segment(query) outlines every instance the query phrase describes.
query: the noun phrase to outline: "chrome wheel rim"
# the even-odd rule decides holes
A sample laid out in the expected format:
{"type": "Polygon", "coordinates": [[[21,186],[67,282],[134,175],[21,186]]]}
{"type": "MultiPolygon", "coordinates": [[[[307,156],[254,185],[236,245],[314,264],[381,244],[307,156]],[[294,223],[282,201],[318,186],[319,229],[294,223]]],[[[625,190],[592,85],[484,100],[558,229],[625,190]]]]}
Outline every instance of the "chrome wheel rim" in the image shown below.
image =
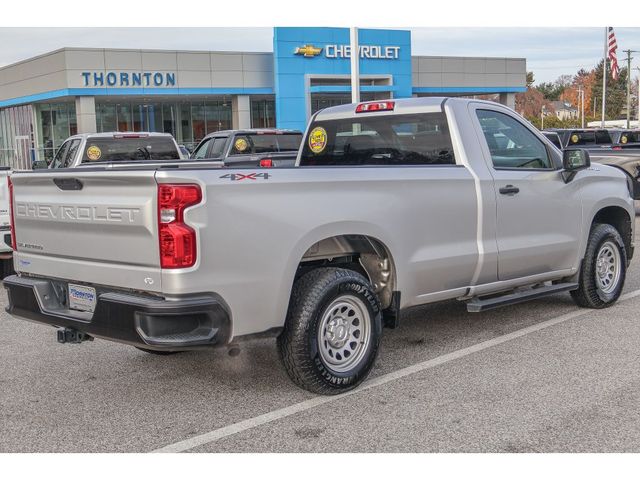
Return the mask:
{"type": "Polygon", "coordinates": [[[621,273],[621,257],[618,247],[609,240],[601,246],[596,258],[595,273],[595,278],[598,289],[604,293],[610,293],[614,291],[618,285],[621,273]]]}
{"type": "Polygon", "coordinates": [[[337,298],[325,310],[318,328],[318,346],[320,356],[325,365],[335,372],[342,373],[350,370],[361,361],[366,353],[371,337],[371,319],[368,310],[363,301],[353,295],[345,295],[337,298]]]}

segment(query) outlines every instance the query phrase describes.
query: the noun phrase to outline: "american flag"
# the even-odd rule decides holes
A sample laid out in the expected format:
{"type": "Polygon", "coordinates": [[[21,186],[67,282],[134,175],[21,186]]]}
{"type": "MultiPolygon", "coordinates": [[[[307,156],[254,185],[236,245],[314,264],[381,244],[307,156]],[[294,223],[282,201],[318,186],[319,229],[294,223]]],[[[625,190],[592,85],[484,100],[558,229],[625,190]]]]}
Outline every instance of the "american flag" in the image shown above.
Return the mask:
{"type": "Polygon", "coordinates": [[[611,72],[613,80],[617,80],[620,71],[619,69],[616,52],[617,48],[617,43],[615,35],[612,27],[608,27],[608,58],[610,62],[611,72]]]}

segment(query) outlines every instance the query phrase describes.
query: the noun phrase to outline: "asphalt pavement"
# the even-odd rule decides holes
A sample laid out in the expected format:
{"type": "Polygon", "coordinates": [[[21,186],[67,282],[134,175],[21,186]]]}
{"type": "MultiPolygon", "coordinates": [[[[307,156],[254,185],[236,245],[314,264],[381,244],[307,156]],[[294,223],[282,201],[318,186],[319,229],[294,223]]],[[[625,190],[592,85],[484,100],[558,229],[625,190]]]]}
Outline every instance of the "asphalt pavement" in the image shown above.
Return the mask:
{"type": "Polygon", "coordinates": [[[385,330],[379,356],[370,380],[353,394],[337,397],[317,397],[296,387],[289,380],[278,359],[275,340],[257,340],[243,345],[240,355],[231,358],[224,350],[185,353],[164,357],[146,354],[133,348],[101,340],[75,345],[58,345],[53,328],[10,318],[4,311],[7,296],[0,292],[0,452],[146,452],[155,450],[209,452],[640,452],[640,324],[637,312],[640,307],[640,260],[635,258],[628,272],[624,299],[610,309],[595,311],[578,309],[567,293],[479,314],[468,314],[464,305],[453,301],[410,310],[397,330],[385,330]]]}

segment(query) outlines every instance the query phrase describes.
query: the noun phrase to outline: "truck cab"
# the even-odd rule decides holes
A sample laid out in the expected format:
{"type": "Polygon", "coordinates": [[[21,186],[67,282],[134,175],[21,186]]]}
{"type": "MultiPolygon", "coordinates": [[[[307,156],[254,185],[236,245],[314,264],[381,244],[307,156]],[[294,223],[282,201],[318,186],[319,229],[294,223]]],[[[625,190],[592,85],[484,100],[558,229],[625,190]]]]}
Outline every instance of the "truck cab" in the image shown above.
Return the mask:
{"type": "Polygon", "coordinates": [[[278,129],[244,129],[242,130],[231,130],[215,132],[206,136],[196,148],[190,158],[194,160],[200,160],[209,159],[223,161],[226,167],[274,167],[293,166],[296,158],[298,149],[302,140],[302,132],[296,130],[278,129]]]}

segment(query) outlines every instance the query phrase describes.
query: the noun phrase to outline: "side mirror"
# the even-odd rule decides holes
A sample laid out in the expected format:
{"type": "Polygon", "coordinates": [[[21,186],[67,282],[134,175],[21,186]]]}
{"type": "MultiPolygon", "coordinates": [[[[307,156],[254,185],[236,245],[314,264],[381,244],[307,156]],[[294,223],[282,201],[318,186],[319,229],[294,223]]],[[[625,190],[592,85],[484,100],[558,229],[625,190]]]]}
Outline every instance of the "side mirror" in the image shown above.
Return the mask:
{"type": "Polygon", "coordinates": [[[570,182],[575,176],[578,171],[589,168],[591,164],[589,152],[582,149],[567,149],[563,151],[563,169],[562,175],[565,182],[566,183],[570,182]]]}

